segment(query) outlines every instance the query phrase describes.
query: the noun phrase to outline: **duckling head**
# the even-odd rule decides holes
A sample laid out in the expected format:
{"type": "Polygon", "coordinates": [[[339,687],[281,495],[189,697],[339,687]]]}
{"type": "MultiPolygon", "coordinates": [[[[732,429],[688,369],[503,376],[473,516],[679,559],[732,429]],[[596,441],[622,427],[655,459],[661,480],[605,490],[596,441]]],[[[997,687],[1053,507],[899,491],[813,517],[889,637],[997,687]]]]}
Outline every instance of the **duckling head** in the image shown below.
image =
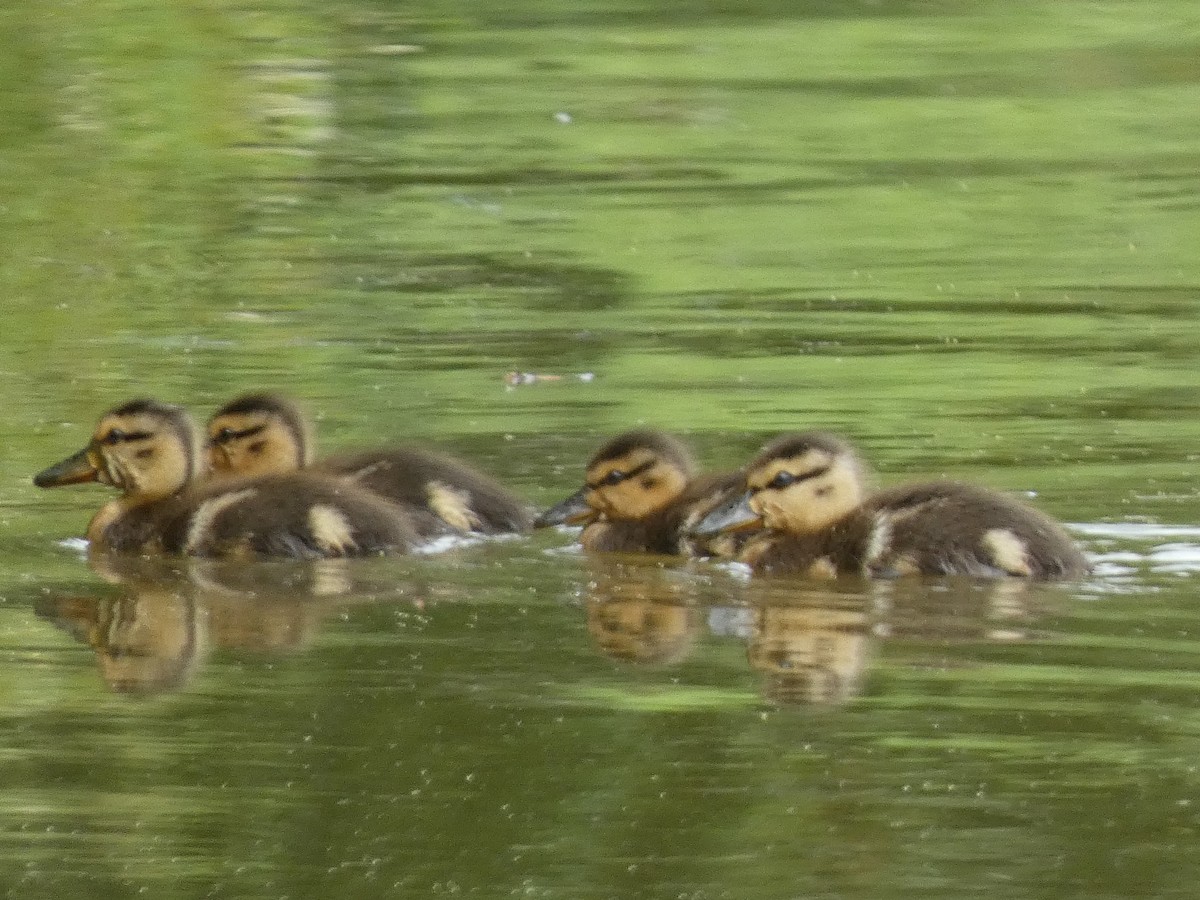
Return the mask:
{"type": "Polygon", "coordinates": [[[207,425],[207,454],[209,467],[215,474],[260,475],[291,472],[312,463],[314,443],[307,418],[296,404],[284,397],[270,393],[255,393],[238,397],[214,413],[207,425]]]}
{"type": "Polygon", "coordinates": [[[654,430],[635,430],[621,434],[604,445],[594,454],[587,466],[584,486],[574,494],[540,515],[533,525],[537,527],[559,524],[583,524],[602,517],[609,520],[643,520],[679,498],[695,474],[696,466],[688,449],[672,436],[654,430]]]}
{"type": "Polygon", "coordinates": [[[760,525],[772,530],[801,535],[817,533],[847,516],[862,503],[865,495],[865,468],[855,450],[842,439],[824,432],[809,432],[784,436],[771,443],[745,469],[746,492],[715,508],[693,527],[693,534],[703,536],[760,525]]]}
{"type": "Polygon", "coordinates": [[[196,428],[189,415],[181,407],[140,398],[117,407],[101,417],[87,446],[75,454],[40,472],[33,480],[38,487],[50,487],[96,481],[117,488],[127,496],[143,500],[159,499],[177,493],[193,480],[198,472],[198,453],[196,428]]]}

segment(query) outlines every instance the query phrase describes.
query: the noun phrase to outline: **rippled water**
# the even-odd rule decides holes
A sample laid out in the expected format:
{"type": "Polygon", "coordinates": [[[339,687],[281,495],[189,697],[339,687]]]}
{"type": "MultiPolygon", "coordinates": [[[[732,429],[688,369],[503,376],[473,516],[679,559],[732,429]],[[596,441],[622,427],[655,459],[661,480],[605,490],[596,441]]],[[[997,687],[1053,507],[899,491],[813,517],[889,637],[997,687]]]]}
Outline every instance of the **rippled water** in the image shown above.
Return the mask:
{"type": "Polygon", "coordinates": [[[1196,484],[1200,270],[1199,14],[1191,1],[1088,5],[921,3],[568,4],[528,0],[498,8],[347,2],[193,7],[34,3],[0,13],[0,226],[5,327],[0,335],[0,649],[6,714],[0,881],[9,897],[521,896],[566,898],[993,897],[1192,897],[1196,883],[1200,524],[1196,484]],[[36,491],[29,476],[82,444],[103,409],[146,393],[207,413],[237,391],[284,388],[308,404],[328,449],[419,437],[473,459],[540,506],[575,488],[588,453],[607,435],[641,421],[683,432],[710,467],[735,466],[782,429],[832,427],[853,436],[886,484],[944,473],[1021,494],[1068,524],[1097,566],[1082,585],[922,582],[822,584],[748,579],[735,566],[584,557],[567,531],[464,544],[398,561],[230,566],[188,560],[89,567],[78,539],[103,490],[36,491]]]}

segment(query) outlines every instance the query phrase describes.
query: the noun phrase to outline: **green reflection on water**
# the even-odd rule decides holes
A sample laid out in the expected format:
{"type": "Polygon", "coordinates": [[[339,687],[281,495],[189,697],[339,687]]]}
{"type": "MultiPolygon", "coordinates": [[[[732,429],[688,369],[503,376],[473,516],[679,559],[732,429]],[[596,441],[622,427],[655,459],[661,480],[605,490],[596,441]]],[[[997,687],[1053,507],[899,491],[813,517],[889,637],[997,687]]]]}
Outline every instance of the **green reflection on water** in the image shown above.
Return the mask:
{"type": "Polygon", "coordinates": [[[893,597],[891,614],[851,592],[832,611],[770,614],[710,570],[606,581],[551,535],[363,569],[366,588],[298,601],[182,589],[149,599],[97,581],[58,539],[80,533],[100,493],[36,494],[28,475],[77,446],[100,410],[143,392],[208,410],[245,387],[284,386],[309,401],[329,448],[416,436],[447,443],[542,503],[562,495],[601,436],[641,420],[688,432],[709,465],[737,465],[775,431],[817,425],[844,429],[859,441],[886,483],[943,472],[1022,492],[1070,522],[1194,522],[1199,183],[1194,4],[755,3],[406,5],[346,1],[332,4],[27,4],[0,12],[0,230],[6,323],[0,342],[0,533],[6,538],[0,612],[6,779],[0,878],[10,896],[362,896],[733,897],[1190,896],[1195,879],[1194,567],[1177,574],[1163,563],[1174,537],[1086,536],[1087,548],[1111,561],[1094,586],[1051,592],[1013,611],[973,595],[893,597]],[[160,680],[138,700],[110,692],[134,658],[160,680]],[[507,391],[507,370],[568,376],[507,391]],[[180,623],[203,639],[181,660],[180,623]]]}

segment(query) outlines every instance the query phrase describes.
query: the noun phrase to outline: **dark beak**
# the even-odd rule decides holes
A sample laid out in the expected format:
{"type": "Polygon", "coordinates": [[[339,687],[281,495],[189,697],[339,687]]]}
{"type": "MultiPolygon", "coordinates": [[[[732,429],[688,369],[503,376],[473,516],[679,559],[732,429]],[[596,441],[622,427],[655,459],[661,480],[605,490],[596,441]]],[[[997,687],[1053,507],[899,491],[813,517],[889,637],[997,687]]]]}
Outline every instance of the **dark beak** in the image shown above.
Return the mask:
{"type": "Polygon", "coordinates": [[[77,453],[47,468],[36,475],[33,480],[36,486],[45,488],[82,483],[93,482],[98,479],[98,471],[90,459],[89,448],[85,447],[77,453]]]}
{"type": "Polygon", "coordinates": [[[586,486],[577,492],[539,515],[533,523],[533,527],[538,528],[554,525],[566,524],[571,525],[581,524],[591,521],[597,514],[595,510],[586,503],[586,496],[589,490],[586,486]]]}
{"type": "Polygon", "coordinates": [[[751,494],[748,492],[735,496],[711,510],[698,522],[691,527],[691,534],[701,537],[711,536],[727,532],[753,528],[761,525],[761,519],[751,508],[749,504],[751,494]]]}

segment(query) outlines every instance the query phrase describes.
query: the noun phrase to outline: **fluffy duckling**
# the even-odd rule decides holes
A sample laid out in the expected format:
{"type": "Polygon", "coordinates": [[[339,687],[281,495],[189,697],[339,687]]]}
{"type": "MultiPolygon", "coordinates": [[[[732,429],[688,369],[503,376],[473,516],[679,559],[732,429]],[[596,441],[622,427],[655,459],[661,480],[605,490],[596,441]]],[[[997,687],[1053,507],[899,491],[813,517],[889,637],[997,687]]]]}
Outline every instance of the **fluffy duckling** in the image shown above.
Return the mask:
{"type": "Polygon", "coordinates": [[[728,541],[720,537],[711,543],[694,541],[689,534],[692,524],[741,484],[739,473],[696,477],[696,466],[688,449],[676,438],[655,430],[632,430],[616,437],[598,449],[587,465],[584,487],[542,514],[533,522],[535,527],[563,524],[582,524],[581,545],[591,551],[710,555],[727,550],[728,541]]]}
{"type": "Polygon", "coordinates": [[[447,455],[413,447],[377,449],[326,458],[314,464],[314,441],[308,420],[298,406],[286,398],[272,393],[254,393],[239,397],[215,412],[208,424],[208,462],[216,474],[252,475],[292,472],[301,469],[345,477],[361,487],[403,507],[422,537],[454,532],[505,533],[528,531],[531,517],[527,508],[507,489],[469,465],[447,455]]]}
{"type": "Polygon", "coordinates": [[[200,470],[197,431],[189,415],[179,407],[150,400],[134,400],[101,416],[88,445],[76,454],[39,473],[33,480],[40,488],[96,481],[119,489],[123,495],[105,505],[93,518],[86,532],[93,551],[127,553],[167,552],[201,556],[233,556],[340,557],[403,551],[417,540],[406,517],[393,505],[339,479],[300,474],[193,484],[200,470]]]}
{"type": "Polygon", "coordinates": [[[1033,508],[991,490],[953,482],[933,482],[892,488],[867,496],[864,467],[853,447],[838,437],[820,431],[782,437],[767,447],[745,470],[746,493],[712,512],[695,526],[699,534],[726,531],[749,525],[762,525],[768,530],[748,543],[741,556],[756,572],[797,573],[823,577],[850,574],[869,576],[919,575],[1016,576],[1037,579],[1080,577],[1090,570],[1084,556],[1060,526],[1033,508]]]}

